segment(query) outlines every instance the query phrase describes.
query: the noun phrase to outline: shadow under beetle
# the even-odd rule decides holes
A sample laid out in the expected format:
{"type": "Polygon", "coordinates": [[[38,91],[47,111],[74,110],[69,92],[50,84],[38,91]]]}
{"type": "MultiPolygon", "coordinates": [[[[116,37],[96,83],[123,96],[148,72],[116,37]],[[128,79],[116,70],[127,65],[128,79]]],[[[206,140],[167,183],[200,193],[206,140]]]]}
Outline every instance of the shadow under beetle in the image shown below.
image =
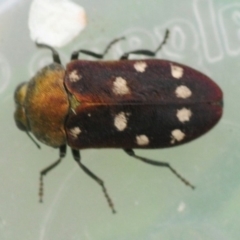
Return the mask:
{"type": "Polygon", "coordinates": [[[154,57],[165,43],[168,36],[168,31],[166,31],[165,38],[155,51],[143,50],[130,51],[122,55],[119,61],[90,61],[78,60],[79,53],[83,53],[99,59],[102,59],[112,45],[121,38],[112,41],[101,55],[87,50],[81,50],[73,52],[70,63],[64,68],[61,63],[58,53],[50,46],[42,44],[36,45],[52,50],[53,63],[43,68],[28,82],[20,84],[15,91],[16,110],[14,116],[17,127],[26,132],[31,138],[30,131],[41,142],[49,146],[59,149],[59,159],[48,167],[40,172],[40,188],[39,193],[41,202],[43,195],[43,176],[57,166],[66,154],[66,145],[70,146],[74,159],[83,171],[93,179],[101,186],[110,208],[115,212],[114,206],[103,181],[83,164],[81,160],[79,149],[94,148],[121,148],[130,156],[143,162],[162,167],[167,167],[183,182],[192,188],[193,186],[166,162],[155,161],[135,154],[132,148],[148,149],[172,147],[188,142],[200,136],[212,128],[221,118],[222,112],[223,94],[218,85],[205,75],[189,67],[171,61],[154,59],[136,60],[128,60],[130,54],[134,54],[154,57]]]}

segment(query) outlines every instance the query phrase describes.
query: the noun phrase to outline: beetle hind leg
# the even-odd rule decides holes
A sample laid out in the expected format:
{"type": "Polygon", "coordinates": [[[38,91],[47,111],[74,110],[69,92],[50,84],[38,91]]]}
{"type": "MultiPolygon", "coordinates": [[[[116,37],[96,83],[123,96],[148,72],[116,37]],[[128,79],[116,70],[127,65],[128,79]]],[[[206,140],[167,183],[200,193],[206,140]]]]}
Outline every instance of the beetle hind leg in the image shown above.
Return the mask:
{"type": "Polygon", "coordinates": [[[39,193],[39,201],[42,202],[43,202],[44,188],[44,186],[43,177],[52,170],[56,167],[61,163],[62,158],[64,158],[66,154],[66,145],[62,145],[59,149],[59,159],[57,160],[53,163],[44,169],[40,172],[40,176],[39,193]]]}
{"type": "Polygon", "coordinates": [[[173,174],[177,177],[186,185],[192,188],[193,189],[195,189],[195,186],[194,186],[188,181],[184,178],[173,168],[172,168],[170,164],[166,162],[157,161],[146,158],[136,155],[134,151],[131,149],[123,149],[128,155],[137,159],[143,162],[156,166],[162,167],[166,167],[170,169],[173,174]]]}
{"type": "Polygon", "coordinates": [[[120,58],[120,60],[124,60],[128,59],[130,54],[143,55],[150,57],[155,57],[157,52],[160,50],[161,50],[162,46],[166,43],[169,36],[169,30],[167,29],[165,33],[164,38],[160,44],[156,49],[155,51],[152,51],[144,49],[136,50],[124,53],[120,58]]]}
{"type": "Polygon", "coordinates": [[[114,210],[114,205],[109,195],[105,186],[104,181],[97,176],[84,165],[82,164],[79,150],[72,149],[72,152],[74,160],[75,160],[83,171],[94,180],[101,186],[104,194],[109,206],[114,214],[115,212],[116,214],[115,208],[114,210]]]}

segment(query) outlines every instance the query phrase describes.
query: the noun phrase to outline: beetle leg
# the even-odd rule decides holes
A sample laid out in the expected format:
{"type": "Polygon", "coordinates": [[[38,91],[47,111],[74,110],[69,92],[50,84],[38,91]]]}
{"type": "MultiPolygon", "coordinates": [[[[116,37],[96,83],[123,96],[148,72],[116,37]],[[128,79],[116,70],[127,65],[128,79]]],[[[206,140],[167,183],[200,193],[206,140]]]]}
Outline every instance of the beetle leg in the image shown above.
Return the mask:
{"type": "Polygon", "coordinates": [[[171,167],[169,163],[163,162],[152,160],[136,155],[132,149],[123,149],[128,155],[137,159],[143,162],[153,165],[161,167],[166,167],[170,169],[172,173],[176,176],[186,185],[192,188],[193,189],[196,187],[192,185],[192,184],[180,175],[175,169],[171,167]]]}
{"type": "Polygon", "coordinates": [[[79,55],[79,53],[83,53],[90,56],[100,59],[103,59],[104,57],[111,47],[113,45],[117,42],[121,40],[125,39],[125,37],[121,37],[117,38],[110,42],[106,47],[102,54],[97,53],[87,50],[81,49],[83,50],[78,50],[73,52],[71,56],[71,60],[75,60],[78,59],[79,55]]]}
{"type": "Polygon", "coordinates": [[[155,51],[145,50],[146,49],[141,50],[141,49],[139,50],[131,51],[123,54],[120,58],[120,60],[124,60],[128,59],[130,54],[143,55],[151,57],[155,57],[157,52],[160,50],[161,50],[162,46],[166,43],[169,35],[169,30],[167,29],[165,33],[163,41],[162,41],[155,51]]]}
{"type": "Polygon", "coordinates": [[[52,52],[53,61],[56,63],[62,64],[61,63],[61,62],[58,52],[52,47],[46,44],[41,44],[36,42],[36,46],[42,48],[46,48],[51,50],[52,52]]]}
{"type": "Polygon", "coordinates": [[[79,150],[72,149],[72,152],[74,160],[75,160],[83,171],[94,180],[101,186],[106,199],[110,208],[111,208],[113,213],[117,213],[116,212],[114,208],[114,205],[109,195],[108,194],[107,190],[104,184],[104,181],[102,180],[91,171],[84,165],[82,164],[79,150]]]}
{"type": "Polygon", "coordinates": [[[59,165],[63,157],[64,158],[66,154],[66,145],[63,145],[59,147],[59,159],[53,163],[49,166],[44,169],[40,172],[40,177],[39,194],[39,201],[42,202],[43,202],[44,189],[43,178],[44,176],[58,165],[59,165]]]}

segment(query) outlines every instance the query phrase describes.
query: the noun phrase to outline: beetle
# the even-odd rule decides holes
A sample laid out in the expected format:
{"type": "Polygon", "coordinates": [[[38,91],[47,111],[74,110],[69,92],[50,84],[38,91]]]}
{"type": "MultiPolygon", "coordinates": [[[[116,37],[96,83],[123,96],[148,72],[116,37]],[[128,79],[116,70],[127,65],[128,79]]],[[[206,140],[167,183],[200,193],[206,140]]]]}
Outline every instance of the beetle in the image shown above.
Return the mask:
{"type": "Polygon", "coordinates": [[[155,59],[133,60],[128,59],[131,54],[154,57],[166,42],[169,33],[167,30],[164,39],[155,51],[146,50],[142,49],[128,52],[122,55],[119,61],[95,61],[77,60],[80,53],[89,55],[98,59],[103,59],[110,47],[122,37],[109,43],[102,55],[88,50],[79,50],[72,53],[71,60],[67,65],[65,69],[61,63],[59,56],[55,49],[45,44],[36,45],[50,49],[53,56],[53,63],[43,68],[28,82],[20,84],[15,91],[15,97],[16,108],[14,116],[17,127],[25,132],[32,138],[30,132],[41,142],[49,146],[59,149],[59,159],[40,172],[40,188],[39,193],[41,202],[43,195],[43,177],[60,163],[66,154],[66,145],[71,148],[73,157],[81,169],[101,186],[110,208],[115,212],[114,206],[103,181],[82,163],[79,150],[91,148],[121,148],[130,156],[143,162],[157,166],[168,168],[184,183],[194,189],[193,185],[179,174],[169,163],[150,159],[136,155],[132,148],[143,149],[150,149],[174,147],[191,141],[202,135],[212,128],[220,120],[223,110],[223,94],[219,86],[212,80],[202,73],[187,66],[172,61],[155,59]]]}

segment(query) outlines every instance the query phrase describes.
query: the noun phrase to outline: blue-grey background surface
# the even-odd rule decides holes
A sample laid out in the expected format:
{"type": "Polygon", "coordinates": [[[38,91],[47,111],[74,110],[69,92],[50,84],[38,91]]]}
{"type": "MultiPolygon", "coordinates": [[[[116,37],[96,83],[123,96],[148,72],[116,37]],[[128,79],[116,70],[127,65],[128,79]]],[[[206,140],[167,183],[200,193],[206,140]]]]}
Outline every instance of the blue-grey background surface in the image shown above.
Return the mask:
{"type": "Polygon", "coordinates": [[[13,118],[14,105],[13,95],[16,85],[29,79],[38,68],[51,60],[49,51],[37,49],[30,39],[27,25],[30,0],[1,0],[0,6],[0,160],[0,240],[22,239],[27,240],[37,239],[42,240],[113,240],[176,240],[196,239],[201,240],[223,240],[240,239],[240,113],[239,109],[240,91],[240,0],[123,0],[119,1],[95,0],[74,0],[86,9],[88,20],[87,28],[74,42],[59,51],[64,62],[67,62],[72,51],[79,48],[96,50],[100,52],[109,41],[118,36],[126,36],[127,40],[115,45],[106,58],[116,59],[124,51],[141,48],[154,49],[161,40],[164,32],[167,27],[171,32],[170,38],[158,57],[180,62],[206,73],[220,85],[224,92],[225,105],[223,118],[213,130],[199,139],[181,147],[145,151],[137,150],[138,154],[154,159],[168,161],[185,177],[198,187],[193,191],[181,183],[169,170],[149,166],[130,158],[122,150],[82,150],[82,161],[94,172],[104,180],[118,213],[113,215],[107,205],[99,186],[81,171],[72,158],[70,152],[61,165],[45,178],[45,196],[43,205],[38,203],[39,171],[57,159],[58,151],[43,145],[41,150],[37,149],[27,136],[16,128],[13,118]]]}

